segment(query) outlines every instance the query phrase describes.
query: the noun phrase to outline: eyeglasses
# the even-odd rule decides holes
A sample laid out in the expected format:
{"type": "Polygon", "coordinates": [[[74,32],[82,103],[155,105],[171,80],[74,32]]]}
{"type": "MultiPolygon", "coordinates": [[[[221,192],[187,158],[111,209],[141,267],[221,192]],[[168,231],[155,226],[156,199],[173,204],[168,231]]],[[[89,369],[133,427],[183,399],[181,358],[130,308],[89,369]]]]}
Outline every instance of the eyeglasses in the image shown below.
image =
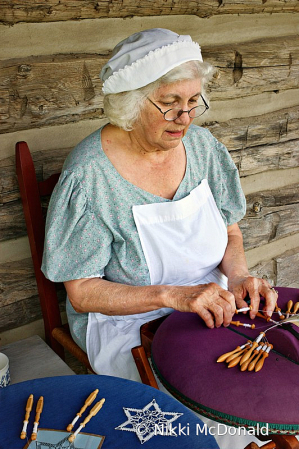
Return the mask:
{"type": "Polygon", "coordinates": [[[209,108],[209,106],[201,94],[200,96],[201,98],[203,103],[190,109],[185,111],[179,108],[173,108],[168,110],[164,112],[151,100],[147,98],[163,115],[165,120],[168,121],[173,121],[181,117],[182,114],[186,112],[189,116],[191,118],[195,118],[200,116],[204,114],[209,108]]]}

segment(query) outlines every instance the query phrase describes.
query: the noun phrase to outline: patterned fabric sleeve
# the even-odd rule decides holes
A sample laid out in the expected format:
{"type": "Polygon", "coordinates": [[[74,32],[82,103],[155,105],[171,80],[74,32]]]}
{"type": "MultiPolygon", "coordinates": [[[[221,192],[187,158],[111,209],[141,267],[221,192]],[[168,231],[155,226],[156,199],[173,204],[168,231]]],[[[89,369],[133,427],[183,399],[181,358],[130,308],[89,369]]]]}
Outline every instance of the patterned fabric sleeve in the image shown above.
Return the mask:
{"type": "Polygon", "coordinates": [[[80,183],[72,172],[64,171],[61,175],[60,179],[52,194],[47,215],[46,232],[42,269],[46,277],[55,282],[61,282],[74,279],[78,279],[92,277],[102,277],[104,273],[104,269],[109,260],[112,237],[111,233],[104,225],[95,227],[95,217],[92,210],[89,209],[85,192],[80,183]]]}
{"type": "Polygon", "coordinates": [[[222,168],[221,173],[221,181],[222,187],[220,208],[222,214],[225,218],[227,225],[231,225],[241,220],[244,216],[246,212],[246,200],[241,185],[238,170],[229,153],[225,146],[217,140],[217,153],[219,162],[222,168]]]}

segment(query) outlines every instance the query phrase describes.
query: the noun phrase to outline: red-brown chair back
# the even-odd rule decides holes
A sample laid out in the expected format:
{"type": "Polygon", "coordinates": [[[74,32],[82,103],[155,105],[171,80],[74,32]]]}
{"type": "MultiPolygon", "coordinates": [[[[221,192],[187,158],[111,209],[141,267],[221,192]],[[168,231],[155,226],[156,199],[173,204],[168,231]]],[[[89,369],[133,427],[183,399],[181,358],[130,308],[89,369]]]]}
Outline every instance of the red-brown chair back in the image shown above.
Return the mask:
{"type": "Polygon", "coordinates": [[[34,165],[30,151],[26,142],[18,142],[16,145],[16,169],[25,218],[32,257],[44,323],[46,341],[63,359],[64,353],[62,346],[53,338],[52,333],[53,329],[62,325],[57,294],[55,284],[46,278],[42,272],[41,267],[45,234],[45,223],[42,212],[41,200],[41,196],[50,195],[52,192],[59,178],[59,174],[53,175],[44,181],[38,182],[37,179],[34,165]]]}

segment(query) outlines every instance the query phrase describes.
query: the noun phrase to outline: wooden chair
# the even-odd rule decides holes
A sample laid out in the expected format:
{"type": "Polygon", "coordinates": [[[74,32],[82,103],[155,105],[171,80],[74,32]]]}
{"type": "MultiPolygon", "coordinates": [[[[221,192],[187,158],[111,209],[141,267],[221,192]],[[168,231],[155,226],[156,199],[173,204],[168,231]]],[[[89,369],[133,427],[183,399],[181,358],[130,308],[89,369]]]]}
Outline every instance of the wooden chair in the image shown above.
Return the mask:
{"type": "Polygon", "coordinates": [[[16,169],[25,218],[33,263],[41,307],[44,324],[46,341],[51,348],[64,360],[64,349],[66,349],[90,370],[92,371],[87,355],[74,341],[71,336],[68,325],[62,325],[57,293],[56,284],[47,279],[41,271],[41,267],[44,243],[45,231],[45,222],[42,211],[41,198],[51,194],[59,178],[59,173],[51,176],[46,180],[38,182],[33,161],[28,146],[26,142],[18,142],[16,145],[16,169]]]}
{"type": "Polygon", "coordinates": [[[168,315],[162,317],[144,324],[140,329],[141,344],[131,349],[132,354],[140,376],[143,383],[153,387],[159,389],[154,375],[151,367],[149,363],[149,358],[151,354],[151,346],[155,332],[168,315]]]}

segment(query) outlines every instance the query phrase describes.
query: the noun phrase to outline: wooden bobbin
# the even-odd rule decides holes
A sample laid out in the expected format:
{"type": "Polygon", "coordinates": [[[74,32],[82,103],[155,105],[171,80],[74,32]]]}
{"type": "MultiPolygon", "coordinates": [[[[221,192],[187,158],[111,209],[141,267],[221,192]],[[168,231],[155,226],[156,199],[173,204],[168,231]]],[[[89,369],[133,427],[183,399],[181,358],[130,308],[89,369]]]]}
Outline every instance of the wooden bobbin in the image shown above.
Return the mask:
{"type": "Polygon", "coordinates": [[[72,423],[67,426],[66,430],[70,432],[77,421],[82,415],[85,411],[88,406],[92,404],[92,403],[95,399],[99,391],[98,388],[91,393],[85,401],[84,405],[83,406],[77,414],[72,423]]]}
{"type": "Polygon", "coordinates": [[[30,394],[30,395],[27,400],[25,411],[25,417],[23,423],[23,428],[21,432],[20,437],[21,439],[25,439],[26,438],[27,428],[28,423],[31,410],[32,410],[33,402],[33,394],[30,394]]]}
{"type": "Polygon", "coordinates": [[[217,363],[223,362],[231,355],[243,349],[239,346],[236,346],[238,347],[234,350],[221,355],[217,360],[217,363]]]}
{"type": "Polygon", "coordinates": [[[89,414],[80,425],[78,429],[74,433],[69,436],[68,440],[70,443],[74,442],[75,439],[78,434],[82,429],[88,423],[92,417],[96,415],[102,407],[105,401],[105,399],[103,398],[98,402],[96,403],[89,413],[89,414]]]}
{"type": "MultiPolygon", "coordinates": [[[[237,358],[243,355],[248,349],[247,347],[245,348],[239,352],[234,354],[233,354],[226,359],[226,363],[230,363],[231,362],[237,358]]],[[[233,366],[235,366],[234,364],[233,366]]]]}
{"type": "Polygon", "coordinates": [[[242,312],[246,312],[252,310],[252,306],[250,304],[250,306],[238,309],[235,310],[235,314],[241,313],[242,312]]]}
{"type": "Polygon", "coordinates": [[[261,349],[255,358],[249,363],[248,367],[248,371],[253,371],[258,361],[262,356],[265,352],[268,346],[266,343],[261,349]]]}
{"type": "Polygon", "coordinates": [[[249,359],[253,351],[258,347],[259,343],[261,340],[265,335],[264,331],[263,333],[262,331],[252,344],[251,348],[245,353],[243,355],[240,361],[240,364],[242,364],[249,359]]]}
{"type": "Polygon", "coordinates": [[[229,362],[228,367],[229,368],[231,368],[239,364],[241,359],[242,359],[243,355],[242,353],[241,355],[240,355],[236,357],[232,360],[229,362]]]}
{"type": "Polygon", "coordinates": [[[217,363],[222,362],[223,362],[230,356],[235,353],[240,351],[246,347],[244,346],[248,346],[251,342],[248,340],[249,341],[245,344],[241,346],[237,346],[235,350],[231,351],[221,355],[217,360],[217,363]]]}
{"type": "Polygon", "coordinates": [[[242,358],[241,356],[240,365],[241,365],[249,359],[252,353],[258,346],[258,342],[254,341],[251,347],[245,354],[243,354],[242,358]]]}
{"type": "Polygon", "coordinates": [[[262,318],[268,322],[270,321],[270,317],[268,317],[263,314],[259,312],[257,312],[256,315],[257,316],[261,318],[262,318]]]}
{"type": "Polygon", "coordinates": [[[274,347],[273,346],[272,344],[269,344],[267,350],[263,353],[262,357],[255,366],[255,372],[257,372],[261,370],[263,366],[265,360],[269,355],[270,350],[274,347]]]}
{"type": "Polygon", "coordinates": [[[260,317],[264,319],[268,322],[272,322],[276,324],[278,323],[272,319],[270,318],[272,317],[269,317],[259,312],[257,312],[256,316],[260,317]]]}
{"type": "Polygon", "coordinates": [[[36,413],[34,425],[33,431],[31,436],[31,440],[33,441],[36,440],[37,436],[37,431],[41,414],[43,409],[44,400],[43,396],[41,396],[38,401],[36,408],[36,413]]]}
{"type": "Polygon", "coordinates": [[[276,305],[275,310],[278,314],[279,315],[279,319],[281,320],[285,319],[285,316],[281,313],[281,309],[276,305]]]}
{"type": "Polygon", "coordinates": [[[296,302],[294,306],[294,308],[292,312],[292,314],[297,314],[297,313],[299,309],[299,302],[296,302]]]}
{"type": "Polygon", "coordinates": [[[293,304],[293,301],[291,300],[289,300],[287,304],[286,318],[289,318],[293,304]]]}
{"type": "Polygon", "coordinates": [[[253,329],[255,328],[255,324],[249,325],[251,324],[243,323],[239,322],[241,321],[231,321],[230,323],[231,325],[240,326],[253,329]]]}
{"type": "Polygon", "coordinates": [[[261,350],[262,346],[258,346],[253,352],[248,360],[241,364],[241,371],[246,371],[250,363],[257,354],[259,354],[260,350],[261,350]]]}

